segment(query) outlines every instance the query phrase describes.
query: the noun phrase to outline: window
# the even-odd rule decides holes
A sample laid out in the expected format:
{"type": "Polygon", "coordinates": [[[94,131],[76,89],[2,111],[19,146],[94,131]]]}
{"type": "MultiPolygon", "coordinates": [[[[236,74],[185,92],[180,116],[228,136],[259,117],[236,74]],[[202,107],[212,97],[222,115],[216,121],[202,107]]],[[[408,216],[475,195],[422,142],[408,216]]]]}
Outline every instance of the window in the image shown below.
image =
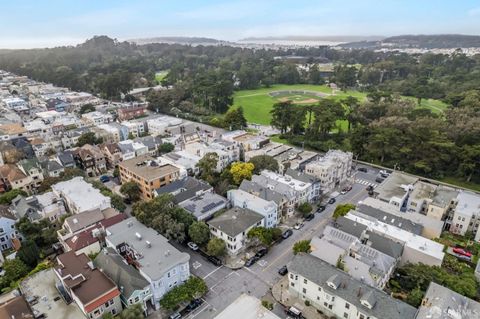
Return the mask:
{"type": "Polygon", "coordinates": [[[292,282],[291,285],[293,287],[296,285],[292,282]]]}
{"type": "Polygon", "coordinates": [[[294,279],[294,276],[291,272],[290,277],[292,279],[294,279]]]}
{"type": "Polygon", "coordinates": [[[318,290],[320,293],[322,291],[321,287],[319,287],[318,290]]]}
{"type": "Polygon", "coordinates": [[[307,284],[308,283],[307,279],[304,279],[304,284],[307,284]]]}
{"type": "Polygon", "coordinates": [[[365,316],[362,314],[360,314],[359,319],[365,319],[365,316]]]}
{"type": "Polygon", "coordinates": [[[350,307],[349,303],[346,303],[345,306],[346,309],[349,309],[350,307]]]}
{"type": "Polygon", "coordinates": [[[306,288],[302,288],[304,289],[302,290],[304,294],[307,292],[306,288]]]}

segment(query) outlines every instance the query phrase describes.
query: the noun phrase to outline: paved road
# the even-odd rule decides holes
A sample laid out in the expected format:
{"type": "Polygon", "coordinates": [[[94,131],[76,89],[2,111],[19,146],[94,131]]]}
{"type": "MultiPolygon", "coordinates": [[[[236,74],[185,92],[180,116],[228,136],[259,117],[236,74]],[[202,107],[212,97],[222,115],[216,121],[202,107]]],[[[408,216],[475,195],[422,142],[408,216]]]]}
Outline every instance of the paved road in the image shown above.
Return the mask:
{"type": "MultiPolygon", "coordinates": [[[[187,316],[187,318],[208,319],[213,318],[243,293],[249,294],[261,299],[270,293],[270,288],[281,278],[277,270],[287,264],[293,257],[292,247],[295,242],[322,234],[325,226],[331,223],[331,217],[337,204],[348,203],[356,204],[367,197],[366,186],[362,181],[374,182],[379,170],[368,167],[368,173],[356,172],[354,178],[357,182],[352,185],[352,190],[344,195],[339,195],[336,199],[336,204],[328,205],[324,212],[315,214],[315,218],[309,222],[305,222],[305,226],[299,230],[295,230],[291,237],[273,246],[267,255],[250,268],[245,267],[236,271],[229,269],[224,266],[218,267],[212,264],[199,254],[183,246],[175,245],[178,249],[189,253],[191,257],[190,264],[192,274],[204,278],[210,290],[204,298],[204,304],[195,311],[187,316]]],[[[283,310],[277,303],[273,311],[283,317],[283,310]]]]}

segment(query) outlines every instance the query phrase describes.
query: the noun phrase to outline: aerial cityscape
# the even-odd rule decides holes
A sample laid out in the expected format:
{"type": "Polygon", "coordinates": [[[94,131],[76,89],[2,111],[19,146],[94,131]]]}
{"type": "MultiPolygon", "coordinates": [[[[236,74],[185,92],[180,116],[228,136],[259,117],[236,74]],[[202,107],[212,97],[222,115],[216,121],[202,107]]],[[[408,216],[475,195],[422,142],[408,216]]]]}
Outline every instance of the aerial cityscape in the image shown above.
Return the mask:
{"type": "Polygon", "coordinates": [[[1,3],[0,54],[0,319],[161,319],[480,319],[480,1],[393,1],[347,0],[339,2],[266,0],[148,1],[28,1],[1,3]]]}

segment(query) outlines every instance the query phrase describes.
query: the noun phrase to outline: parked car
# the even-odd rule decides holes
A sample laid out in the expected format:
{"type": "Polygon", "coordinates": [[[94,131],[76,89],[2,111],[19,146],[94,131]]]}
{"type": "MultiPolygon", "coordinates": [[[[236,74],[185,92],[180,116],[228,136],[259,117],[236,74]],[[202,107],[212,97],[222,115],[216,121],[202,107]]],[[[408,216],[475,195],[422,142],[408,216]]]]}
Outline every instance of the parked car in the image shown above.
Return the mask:
{"type": "Polygon", "coordinates": [[[372,185],[368,185],[370,186],[367,186],[366,190],[369,191],[373,191],[374,187],[372,185]]]}
{"type": "Polygon", "coordinates": [[[291,229],[287,229],[284,233],[283,231],[282,238],[285,239],[286,239],[290,237],[293,233],[293,232],[291,229]]]}
{"type": "Polygon", "coordinates": [[[336,199],[334,198],[330,198],[328,202],[330,204],[334,204],[336,201],[336,199]]]}
{"type": "Polygon", "coordinates": [[[258,261],[260,259],[256,256],[254,256],[250,258],[246,261],[245,265],[246,267],[250,267],[258,261]]]}
{"type": "Polygon", "coordinates": [[[367,173],[368,171],[368,169],[364,167],[360,167],[356,170],[358,171],[367,173]]]}
{"type": "Polygon", "coordinates": [[[111,180],[110,179],[108,176],[104,175],[103,175],[101,176],[100,176],[99,180],[103,183],[105,183],[111,180]]]}
{"type": "Polygon", "coordinates": [[[169,316],[169,319],[180,319],[182,317],[180,313],[178,312],[176,312],[172,314],[169,316]]]}
{"type": "Polygon", "coordinates": [[[191,250],[196,251],[199,249],[198,245],[192,242],[188,242],[187,245],[191,250]]]}
{"type": "Polygon", "coordinates": [[[472,253],[460,247],[455,247],[454,249],[453,247],[453,252],[459,255],[464,256],[471,258],[472,257],[472,253]]]}
{"type": "Polygon", "coordinates": [[[371,191],[368,191],[368,195],[371,196],[375,195],[374,194],[373,190],[369,190],[371,191]]]}
{"type": "Polygon", "coordinates": [[[288,272],[287,266],[285,265],[279,269],[278,272],[281,276],[283,276],[287,274],[288,272]]]}
{"type": "Polygon", "coordinates": [[[383,178],[379,177],[378,176],[375,180],[375,182],[380,183],[381,183],[385,180],[383,178]]]}
{"type": "Polygon", "coordinates": [[[379,172],[381,176],[385,178],[389,176],[391,172],[386,170],[380,170],[379,172]]]}
{"type": "Polygon", "coordinates": [[[222,266],[222,261],[218,258],[214,256],[208,256],[207,258],[210,262],[216,266],[222,266]]]}
{"type": "Polygon", "coordinates": [[[305,221],[309,221],[314,220],[312,219],[316,216],[315,215],[311,213],[309,214],[305,217],[305,221]]]}
{"type": "Polygon", "coordinates": [[[259,259],[266,255],[268,252],[268,248],[264,247],[260,248],[256,253],[255,256],[259,258],[259,259]]]}
{"type": "Polygon", "coordinates": [[[296,308],[292,306],[292,307],[285,309],[285,313],[289,316],[293,318],[298,319],[304,318],[301,311],[296,308]]]}
{"type": "Polygon", "coordinates": [[[316,211],[316,213],[318,213],[323,212],[326,208],[326,206],[324,205],[319,205],[316,211]]]}
{"type": "Polygon", "coordinates": [[[298,230],[302,228],[304,225],[303,223],[296,223],[294,227],[294,229],[298,230]]]}
{"type": "Polygon", "coordinates": [[[200,306],[203,302],[203,300],[201,299],[194,299],[186,306],[185,310],[188,312],[190,312],[194,310],[200,306]]]}

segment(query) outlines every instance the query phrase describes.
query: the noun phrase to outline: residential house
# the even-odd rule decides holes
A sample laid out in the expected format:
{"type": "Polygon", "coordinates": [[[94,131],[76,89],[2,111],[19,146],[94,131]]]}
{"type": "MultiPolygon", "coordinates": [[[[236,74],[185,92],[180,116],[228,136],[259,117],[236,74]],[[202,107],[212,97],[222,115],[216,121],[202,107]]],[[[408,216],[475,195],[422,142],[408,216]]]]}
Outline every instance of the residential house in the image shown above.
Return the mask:
{"type": "Polygon", "coordinates": [[[178,205],[194,216],[197,221],[205,221],[211,219],[215,213],[227,207],[228,202],[227,199],[213,192],[206,192],[201,194],[183,201],[178,205]]]}
{"type": "Polygon", "coordinates": [[[10,209],[16,217],[18,219],[25,217],[29,219],[32,223],[43,219],[47,219],[51,222],[54,222],[67,213],[62,200],[59,200],[53,192],[45,192],[47,193],[25,197],[19,195],[13,199],[11,204],[10,209]]]}
{"type": "Polygon", "coordinates": [[[87,255],[83,254],[77,255],[73,251],[57,256],[57,266],[53,269],[58,281],[56,284],[57,288],[61,293],[63,297],[69,301],[74,301],[87,318],[94,319],[101,318],[108,313],[115,315],[119,314],[122,310],[122,305],[120,299],[120,292],[114,282],[110,279],[101,271],[95,268],[87,255]]]}
{"type": "Polygon", "coordinates": [[[429,286],[424,296],[416,317],[416,319],[432,319],[467,318],[480,318],[480,303],[451,290],[432,281],[429,286]]]}
{"type": "Polygon", "coordinates": [[[173,288],[180,285],[190,277],[189,263],[190,257],[188,254],[179,251],[168,242],[168,240],[153,229],[147,227],[139,222],[134,218],[130,218],[108,228],[106,238],[107,246],[112,248],[124,258],[127,263],[135,267],[145,279],[149,282],[152,295],[150,302],[155,309],[161,308],[159,302],[165,294],[173,288]]]}
{"type": "Polygon", "coordinates": [[[60,163],[54,160],[47,160],[42,163],[42,166],[44,174],[50,177],[59,177],[64,173],[65,169],[60,163]]]}
{"type": "Polygon", "coordinates": [[[126,141],[119,142],[118,145],[122,150],[125,146],[126,147],[129,149],[133,149],[133,151],[136,157],[144,155],[148,155],[149,151],[147,146],[146,146],[141,143],[136,142],[132,140],[124,140],[126,141]]]}
{"type": "Polygon", "coordinates": [[[2,205],[0,208],[0,251],[4,251],[13,247],[12,242],[13,239],[17,239],[22,240],[21,234],[16,230],[15,225],[17,220],[13,214],[9,210],[7,206],[2,205]]]}
{"type": "Polygon", "coordinates": [[[99,147],[90,144],[86,144],[81,147],[76,148],[72,153],[77,164],[82,169],[86,172],[89,177],[94,176],[102,174],[106,171],[106,162],[105,157],[99,147]]]}
{"type": "Polygon", "coordinates": [[[433,197],[438,186],[437,185],[422,181],[418,180],[413,186],[413,188],[408,197],[406,205],[406,213],[417,213],[426,214],[427,208],[429,203],[433,197]]]}
{"type": "Polygon", "coordinates": [[[302,181],[287,175],[283,175],[267,170],[263,170],[260,174],[268,179],[268,183],[271,185],[275,185],[282,184],[288,187],[289,190],[295,194],[296,200],[296,204],[299,204],[307,202],[308,203],[314,202],[318,197],[316,194],[317,190],[317,186],[309,182],[302,181]]]}
{"type": "Polygon", "coordinates": [[[319,200],[320,200],[320,196],[322,192],[321,187],[321,183],[319,179],[314,176],[310,175],[309,174],[288,168],[285,172],[285,175],[290,177],[293,179],[298,180],[308,185],[311,185],[309,198],[309,202],[315,202],[319,200]]]}
{"type": "Polygon", "coordinates": [[[161,155],[161,158],[171,163],[175,163],[175,165],[183,168],[187,173],[187,174],[191,176],[198,175],[200,171],[196,165],[201,159],[201,157],[191,154],[185,151],[176,151],[161,155]]]}
{"type": "Polygon", "coordinates": [[[54,110],[59,112],[63,112],[68,110],[70,106],[70,104],[58,98],[51,98],[46,100],[46,104],[47,110],[54,110]]]}
{"type": "Polygon", "coordinates": [[[87,124],[96,126],[101,124],[105,124],[109,123],[113,121],[113,118],[111,114],[107,113],[97,112],[99,111],[95,111],[83,114],[82,115],[82,120],[87,124]]]}
{"type": "Polygon", "coordinates": [[[324,156],[305,164],[305,172],[316,177],[320,180],[322,191],[326,193],[330,192],[336,187],[345,183],[351,175],[352,157],[352,152],[345,152],[338,150],[329,150],[324,156]]]}
{"type": "Polygon", "coordinates": [[[140,137],[146,134],[147,130],[145,123],[142,121],[123,121],[121,124],[125,127],[126,127],[128,131],[128,135],[126,136],[131,136],[135,138],[140,137]]]}
{"type": "Polygon", "coordinates": [[[252,228],[264,226],[265,217],[247,208],[234,207],[207,222],[210,229],[211,235],[221,239],[225,241],[228,254],[234,256],[236,255],[244,249],[247,242],[247,238],[248,233],[252,228]]]}
{"type": "Polygon", "coordinates": [[[278,205],[273,201],[268,201],[261,198],[252,194],[239,189],[235,189],[227,191],[227,197],[231,203],[235,207],[246,208],[251,210],[261,215],[265,218],[264,226],[267,228],[272,228],[277,226],[279,217],[278,216],[278,205]]]}
{"type": "Polygon", "coordinates": [[[72,152],[68,150],[66,150],[62,152],[57,154],[56,158],[55,158],[57,162],[61,164],[64,168],[73,168],[76,166],[74,157],[72,152]]]}
{"type": "Polygon", "coordinates": [[[162,140],[160,137],[156,136],[157,137],[149,136],[145,136],[141,137],[134,138],[134,142],[141,144],[147,147],[148,153],[150,156],[154,157],[158,155],[158,149],[161,144],[162,144],[162,140]]]}
{"type": "Polygon", "coordinates": [[[6,164],[1,166],[0,167],[0,175],[7,188],[15,189],[19,189],[24,191],[28,193],[32,192],[34,188],[32,184],[32,179],[28,176],[19,168],[13,164],[6,164]]]}
{"type": "Polygon", "coordinates": [[[99,146],[100,150],[102,151],[104,155],[106,160],[107,168],[111,169],[115,168],[122,159],[122,152],[120,148],[117,143],[106,143],[99,146]]]}
{"type": "Polygon", "coordinates": [[[37,159],[33,158],[34,159],[24,159],[18,162],[18,165],[22,172],[30,178],[31,182],[31,187],[35,189],[39,187],[44,179],[43,172],[41,165],[37,159]]]}
{"type": "Polygon", "coordinates": [[[121,121],[125,121],[144,116],[147,107],[147,103],[143,103],[131,102],[133,103],[124,104],[119,108],[117,109],[118,119],[121,121]]]}
{"type": "Polygon", "coordinates": [[[7,123],[9,124],[4,124],[0,125],[0,140],[8,140],[23,137],[27,130],[23,127],[22,123],[7,123]]]}
{"type": "Polygon", "coordinates": [[[153,158],[144,154],[143,156],[124,161],[119,164],[119,169],[121,182],[124,183],[130,181],[136,182],[140,187],[143,199],[151,199],[155,196],[154,191],[163,186],[167,185],[176,180],[180,177],[180,171],[178,167],[169,164],[161,165],[153,158]]]}
{"type": "Polygon", "coordinates": [[[227,166],[233,162],[240,160],[240,149],[238,145],[234,143],[222,140],[216,140],[210,143],[196,142],[185,144],[185,151],[191,154],[202,158],[208,153],[216,153],[218,156],[218,160],[217,164],[216,171],[219,172],[223,171],[227,166]]]}
{"type": "Polygon", "coordinates": [[[148,131],[152,136],[156,136],[161,135],[159,136],[167,135],[169,134],[168,129],[173,126],[176,126],[182,124],[183,120],[178,118],[171,117],[165,116],[161,116],[151,119],[149,119],[145,122],[147,123],[148,131]]]}
{"type": "Polygon", "coordinates": [[[206,193],[209,192],[213,192],[212,186],[204,181],[194,178],[195,177],[186,176],[160,188],[155,190],[155,196],[158,196],[162,194],[169,194],[173,195],[174,201],[177,205],[183,202],[206,193]]]}
{"type": "Polygon", "coordinates": [[[456,199],[458,195],[458,191],[452,188],[443,185],[439,185],[436,189],[431,199],[428,203],[426,211],[426,216],[439,220],[445,220],[447,224],[451,224],[451,219],[449,223],[448,217],[456,205],[456,199]]]}
{"type": "MultiPolygon", "coordinates": [[[[267,201],[272,201],[276,203],[278,207],[278,214],[280,219],[284,219],[293,215],[295,211],[295,198],[293,194],[289,192],[282,193],[280,189],[276,189],[273,187],[264,186],[258,182],[244,179],[239,187],[239,189],[261,198],[267,201]]],[[[257,178],[261,176],[256,175],[257,178]]]]}
{"type": "Polygon", "coordinates": [[[243,293],[223,310],[219,314],[214,317],[214,319],[279,319],[281,318],[266,308],[259,299],[246,293],[243,293]]]}
{"type": "Polygon", "coordinates": [[[55,195],[63,200],[69,212],[73,214],[77,214],[98,208],[102,210],[111,207],[110,197],[107,197],[101,194],[99,190],[95,188],[84,180],[83,177],[75,177],[69,180],[57,183],[52,186],[52,190],[55,195]]]}
{"type": "Polygon", "coordinates": [[[20,295],[12,298],[4,302],[0,303],[0,318],[11,319],[34,319],[35,317],[33,312],[30,306],[26,300],[24,296],[20,295]]]}
{"type": "Polygon", "coordinates": [[[414,185],[418,180],[418,178],[395,171],[388,177],[378,186],[374,190],[374,197],[395,207],[400,211],[406,211],[407,202],[409,195],[412,191],[414,187],[414,185]]]}
{"type": "Polygon", "coordinates": [[[449,229],[452,233],[464,236],[467,231],[470,231],[474,234],[476,234],[480,223],[480,194],[468,191],[462,190],[457,196],[456,201],[457,203],[454,209],[450,229],[449,229]]]}
{"type": "Polygon", "coordinates": [[[153,297],[150,288],[150,284],[140,273],[140,272],[131,265],[127,264],[122,256],[112,248],[109,247],[102,250],[93,261],[94,265],[115,282],[115,283],[120,289],[120,298],[123,306],[126,308],[136,304],[140,304],[146,315],[147,313],[147,303],[153,297]]]}
{"type": "Polygon", "coordinates": [[[356,279],[339,269],[310,254],[300,253],[288,264],[288,291],[291,296],[309,302],[311,306],[329,317],[352,319],[415,319],[417,309],[402,301],[394,298],[379,289],[373,288],[360,280],[356,279]]]}
{"type": "Polygon", "coordinates": [[[260,149],[266,145],[270,142],[269,138],[267,136],[255,135],[248,133],[243,130],[239,130],[235,131],[229,131],[222,134],[221,139],[231,142],[236,143],[240,145],[243,152],[246,152],[260,149]]]}

